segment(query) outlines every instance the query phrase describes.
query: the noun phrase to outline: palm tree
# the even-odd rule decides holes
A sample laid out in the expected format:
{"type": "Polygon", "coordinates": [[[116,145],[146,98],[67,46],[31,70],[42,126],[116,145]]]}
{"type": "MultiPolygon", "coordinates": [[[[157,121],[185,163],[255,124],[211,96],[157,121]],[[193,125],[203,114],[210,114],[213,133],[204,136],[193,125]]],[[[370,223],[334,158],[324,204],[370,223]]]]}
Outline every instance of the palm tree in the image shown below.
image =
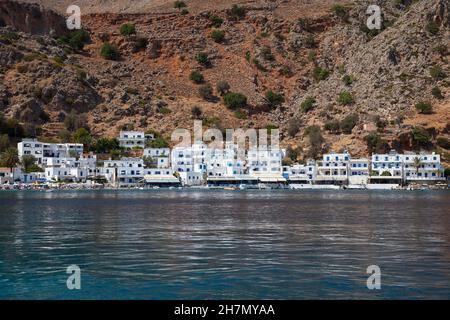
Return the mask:
{"type": "Polygon", "coordinates": [[[422,162],[420,158],[421,157],[416,156],[413,161],[413,166],[415,167],[416,171],[416,178],[418,175],[419,169],[422,164],[422,162]]]}
{"type": "Polygon", "coordinates": [[[17,149],[13,148],[7,148],[0,156],[0,163],[2,163],[2,164],[10,169],[10,173],[12,173],[12,178],[14,182],[14,174],[13,170],[19,162],[19,158],[18,156],[17,149]]]}

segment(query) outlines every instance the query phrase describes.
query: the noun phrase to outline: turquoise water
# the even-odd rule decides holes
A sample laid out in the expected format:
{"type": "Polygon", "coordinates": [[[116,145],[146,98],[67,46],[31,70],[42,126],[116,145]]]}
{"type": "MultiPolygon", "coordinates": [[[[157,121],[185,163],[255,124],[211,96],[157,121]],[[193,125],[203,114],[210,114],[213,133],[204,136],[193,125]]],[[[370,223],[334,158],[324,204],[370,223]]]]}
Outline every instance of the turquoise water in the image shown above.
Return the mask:
{"type": "Polygon", "coordinates": [[[400,191],[390,192],[346,191],[260,191],[249,192],[217,191],[158,191],[65,191],[43,192],[0,192],[0,298],[7,299],[281,299],[387,299],[450,298],[450,191],[400,191]],[[381,269],[381,290],[368,290],[366,286],[366,267],[377,264],[381,269]],[[68,290],[66,268],[74,263],[81,268],[81,290],[68,290]]]}

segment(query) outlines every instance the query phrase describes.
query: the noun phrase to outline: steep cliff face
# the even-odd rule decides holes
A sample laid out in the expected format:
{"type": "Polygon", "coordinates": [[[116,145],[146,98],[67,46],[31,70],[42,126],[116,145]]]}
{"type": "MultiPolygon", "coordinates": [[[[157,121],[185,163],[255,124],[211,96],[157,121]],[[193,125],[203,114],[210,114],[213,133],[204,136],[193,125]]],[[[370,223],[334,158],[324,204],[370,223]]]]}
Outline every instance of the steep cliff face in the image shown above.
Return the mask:
{"type": "Polygon", "coordinates": [[[52,32],[59,35],[66,34],[67,30],[65,23],[65,19],[60,15],[51,10],[46,9],[42,6],[38,4],[26,4],[8,0],[2,0],[0,3],[0,26],[4,26],[6,25],[11,26],[18,30],[32,34],[38,34],[43,35],[52,32]]]}
{"type": "MultiPolygon", "coordinates": [[[[23,24],[20,19],[35,6],[24,5],[24,11],[17,8],[18,4],[10,5],[5,24],[27,32],[19,33],[0,47],[0,111],[23,122],[33,122],[42,126],[44,137],[56,137],[66,116],[74,111],[86,118],[92,133],[98,135],[115,136],[122,126],[131,125],[141,130],[154,129],[168,136],[176,127],[191,128],[194,118],[201,118],[206,126],[223,128],[275,126],[281,128],[283,144],[304,149],[303,158],[308,156],[313,145],[306,129],[311,126],[318,126],[324,139],[319,151],[346,149],[357,155],[366,155],[368,151],[365,137],[371,134],[398,149],[425,148],[443,153],[445,159],[450,159],[447,150],[436,145],[438,138],[448,139],[450,124],[449,74],[450,4],[447,0],[398,1],[380,0],[384,21],[382,30],[374,32],[365,28],[366,9],[373,1],[359,0],[333,10],[332,5],[350,1],[319,1],[283,0],[245,2],[246,13],[239,19],[230,15],[231,4],[199,0],[187,1],[189,13],[184,14],[165,3],[138,14],[124,14],[134,7],[119,11],[119,2],[89,1],[91,10],[99,13],[83,15],[83,25],[90,35],[90,40],[80,50],[48,35],[29,34],[31,24],[23,24]],[[244,94],[249,100],[245,107],[233,110],[226,107],[216,86],[219,81],[227,81],[231,91],[244,94]],[[121,57],[116,61],[106,60],[99,54],[105,40],[116,47],[121,57]],[[418,146],[411,133],[417,126],[429,132],[430,141],[418,146]],[[124,36],[119,33],[120,25],[132,22],[136,27],[136,34],[124,36]],[[285,98],[283,103],[270,104],[266,96],[269,91],[281,94],[285,98]],[[419,113],[415,106],[421,103],[431,104],[433,108],[432,113],[419,113]],[[203,74],[203,83],[197,84],[189,79],[193,69],[203,74]],[[213,30],[222,30],[225,38],[216,42],[212,37],[213,30]],[[211,84],[211,96],[205,98],[205,84],[211,84]],[[207,63],[200,61],[199,53],[207,54],[207,63]],[[115,13],[104,13],[108,4],[115,13]]],[[[41,14],[42,34],[60,25],[63,18],[44,9],[41,14]]],[[[4,39],[11,29],[0,28],[0,43],[4,39]]],[[[53,1],[40,1],[48,8],[53,1]]]]}

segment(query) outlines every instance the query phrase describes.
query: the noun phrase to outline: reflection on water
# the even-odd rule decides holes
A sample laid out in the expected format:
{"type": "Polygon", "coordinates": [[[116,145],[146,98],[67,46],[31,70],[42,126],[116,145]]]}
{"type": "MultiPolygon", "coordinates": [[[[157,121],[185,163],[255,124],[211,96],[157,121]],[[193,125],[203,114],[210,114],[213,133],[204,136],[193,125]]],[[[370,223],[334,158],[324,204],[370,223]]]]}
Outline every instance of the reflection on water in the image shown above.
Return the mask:
{"type": "Polygon", "coordinates": [[[278,298],[291,299],[318,298],[450,298],[450,192],[376,192],[343,191],[267,192],[183,191],[80,191],[76,192],[0,192],[0,298],[63,299],[80,298],[147,299],[278,298]],[[379,265],[382,273],[382,290],[369,291],[366,286],[366,267],[373,264],[379,265]],[[80,291],[66,289],[66,267],[72,264],[80,266],[82,274],[80,291]]]}

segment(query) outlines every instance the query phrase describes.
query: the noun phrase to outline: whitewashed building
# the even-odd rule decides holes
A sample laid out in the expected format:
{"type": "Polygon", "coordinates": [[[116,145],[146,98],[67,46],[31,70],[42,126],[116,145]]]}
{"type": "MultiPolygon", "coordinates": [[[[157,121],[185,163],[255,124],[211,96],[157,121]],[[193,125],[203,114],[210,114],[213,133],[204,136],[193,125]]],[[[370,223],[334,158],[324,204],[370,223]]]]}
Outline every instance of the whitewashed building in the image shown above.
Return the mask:
{"type": "Polygon", "coordinates": [[[329,184],[340,185],[348,183],[348,175],[349,165],[351,157],[347,150],[342,153],[334,153],[324,154],[322,160],[317,162],[317,173],[315,179],[315,184],[329,184]]]}
{"type": "Polygon", "coordinates": [[[152,159],[152,167],[161,168],[169,168],[170,166],[170,157],[171,153],[169,148],[145,148],[143,152],[143,157],[146,157],[152,159]]]}
{"type": "Polygon", "coordinates": [[[188,147],[179,147],[172,149],[171,156],[171,164],[173,171],[181,173],[182,172],[192,172],[193,170],[193,155],[192,148],[188,147]]]}
{"type": "Polygon", "coordinates": [[[123,158],[119,160],[108,160],[104,161],[102,170],[102,174],[108,182],[115,186],[120,187],[135,187],[141,182],[144,177],[144,162],[142,158],[123,158]]]}
{"type": "Polygon", "coordinates": [[[365,186],[368,184],[369,174],[370,169],[369,166],[369,160],[366,158],[353,158],[355,159],[350,159],[348,167],[348,182],[349,186],[365,186]]]}
{"type": "Polygon", "coordinates": [[[25,155],[31,155],[35,157],[38,165],[44,164],[47,158],[60,158],[77,157],[83,154],[83,144],[69,143],[45,143],[41,142],[36,139],[24,139],[18,143],[18,154],[21,159],[25,155]]]}
{"type": "Polygon", "coordinates": [[[295,164],[291,166],[283,166],[283,177],[285,177],[290,184],[307,185],[311,185],[315,179],[316,171],[316,164],[314,160],[310,160],[305,164],[295,164]]]}
{"type": "Polygon", "coordinates": [[[43,165],[45,169],[45,177],[47,181],[53,181],[57,182],[61,181],[86,182],[90,176],[91,172],[95,172],[97,159],[96,155],[92,154],[87,155],[82,155],[77,158],[66,157],[68,158],[44,158],[45,162],[43,165]]]}
{"type": "Polygon", "coordinates": [[[143,149],[145,148],[146,142],[154,139],[154,135],[152,134],[145,134],[144,132],[138,131],[120,131],[119,138],[119,144],[120,146],[125,148],[130,149],[137,147],[139,147],[143,149]]]}
{"type": "Polygon", "coordinates": [[[423,153],[419,154],[415,154],[411,153],[401,155],[401,159],[403,160],[403,168],[404,172],[403,176],[406,182],[426,182],[441,181],[445,181],[444,170],[441,164],[440,155],[433,152],[434,153],[429,154],[423,153]]]}

